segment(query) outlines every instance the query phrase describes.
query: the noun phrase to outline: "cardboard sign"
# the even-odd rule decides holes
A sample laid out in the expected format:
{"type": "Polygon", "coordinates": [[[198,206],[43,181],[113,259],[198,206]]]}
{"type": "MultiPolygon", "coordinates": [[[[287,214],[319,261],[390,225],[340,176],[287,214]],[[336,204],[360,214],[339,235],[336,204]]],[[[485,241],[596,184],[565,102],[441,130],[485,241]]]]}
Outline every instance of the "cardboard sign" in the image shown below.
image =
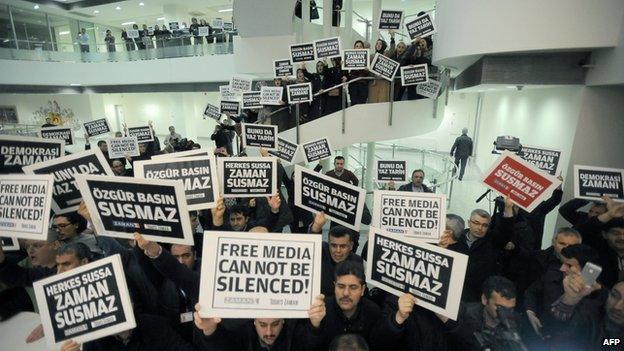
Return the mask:
{"type": "Polygon", "coordinates": [[[317,61],[318,60],[326,58],[339,57],[341,56],[341,50],[340,39],[341,38],[337,37],[322,39],[314,41],[314,45],[316,57],[317,61]]]}
{"type": "Polygon", "coordinates": [[[244,76],[233,76],[230,81],[230,85],[229,86],[231,91],[239,93],[249,91],[253,90],[252,89],[252,78],[244,76]]]}
{"type": "Polygon", "coordinates": [[[283,86],[276,87],[262,86],[261,89],[261,94],[260,105],[282,105],[283,86]]]}
{"type": "Polygon", "coordinates": [[[180,29],[179,24],[179,22],[169,22],[169,29],[172,31],[180,29]]]}
{"type": "Polygon", "coordinates": [[[623,182],[624,176],[624,169],[609,168],[577,165],[574,165],[574,193],[576,198],[591,200],[602,200],[601,196],[607,196],[617,201],[624,202],[624,186],[623,182]]]}
{"type": "Polygon", "coordinates": [[[16,251],[20,250],[19,242],[17,238],[7,237],[0,237],[0,244],[4,252],[5,251],[16,251]]]}
{"type": "Polygon", "coordinates": [[[110,132],[110,127],[106,118],[102,118],[96,120],[90,121],[83,123],[83,127],[88,137],[91,137],[103,134],[106,134],[110,132]]]}
{"type": "Polygon", "coordinates": [[[297,165],[295,165],[294,177],[295,189],[295,205],[306,210],[316,213],[323,211],[326,217],[342,225],[359,232],[366,193],[365,189],[360,188],[350,184],[297,165]]]}
{"type": "Polygon", "coordinates": [[[277,150],[269,150],[268,153],[281,159],[289,163],[293,163],[293,160],[299,148],[299,145],[288,141],[279,137],[278,136],[277,150]]]}
{"type": "Polygon", "coordinates": [[[291,59],[281,59],[279,60],[274,60],[273,63],[274,78],[289,77],[295,76],[294,75],[294,71],[293,66],[290,60],[291,59]]]}
{"type": "Polygon", "coordinates": [[[428,79],[427,83],[418,84],[416,88],[416,93],[423,96],[427,97],[431,99],[435,99],[438,97],[441,84],[439,81],[432,79],[428,79]]]}
{"type": "Polygon", "coordinates": [[[220,100],[223,101],[239,101],[241,97],[239,93],[235,91],[230,88],[230,85],[222,85],[224,86],[219,86],[220,96],[220,100]]]}
{"type": "Polygon", "coordinates": [[[54,178],[51,174],[41,175],[21,175],[3,175],[0,179],[0,228],[2,228],[2,234],[17,238],[40,240],[46,240],[48,235],[48,221],[50,216],[50,212],[54,178]]]}
{"type": "Polygon", "coordinates": [[[212,22],[212,27],[216,29],[223,29],[223,27],[224,21],[221,19],[213,19],[212,22]]]}
{"type": "Polygon", "coordinates": [[[148,240],[165,243],[193,245],[193,238],[183,185],[181,181],[153,179],[140,179],[125,177],[115,177],[88,175],[78,175],[75,180],[83,195],[85,203],[91,215],[94,229],[98,235],[132,239],[134,232],[139,232],[148,240]]]}
{"type": "Polygon", "coordinates": [[[50,348],[58,349],[65,340],[72,340],[81,343],[102,338],[111,335],[136,327],[131,301],[120,256],[116,254],[47,278],[34,282],[33,286],[47,343],[50,348]]]}
{"type": "Polygon", "coordinates": [[[373,73],[383,78],[392,82],[395,75],[400,66],[399,62],[397,62],[383,55],[376,53],[370,65],[369,70],[373,73]]]}
{"type": "Polygon", "coordinates": [[[223,30],[227,32],[230,32],[234,30],[234,26],[232,22],[223,22],[223,30]]]}
{"type": "Polygon", "coordinates": [[[322,138],[301,144],[303,149],[306,163],[310,163],[315,161],[319,161],[328,157],[331,157],[332,153],[330,144],[328,138],[322,138]]]}
{"type": "Polygon", "coordinates": [[[388,181],[402,182],[406,181],[407,176],[406,161],[382,160],[377,160],[377,170],[376,174],[377,174],[376,180],[382,182],[390,182],[388,181]]]}
{"type": "Polygon", "coordinates": [[[490,169],[484,175],[483,182],[487,187],[504,195],[508,195],[512,201],[520,207],[530,212],[551,194],[554,189],[562,183],[557,179],[543,172],[532,164],[522,159],[518,156],[506,150],[494,163],[490,169]]]}
{"type": "Polygon", "coordinates": [[[261,147],[267,149],[277,149],[277,141],[278,127],[274,125],[269,125],[251,124],[241,123],[242,133],[243,149],[250,146],[255,147],[261,147]]]}
{"type": "Polygon", "coordinates": [[[350,49],[346,50],[343,50],[342,61],[342,70],[359,70],[368,69],[369,61],[369,51],[366,49],[350,49]]]}
{"type": "Polygon", "coordinates": [[[208,157],[214,157],[214,150],[211,148],[202,148],[200,149],[196,149],[176,152],[163,154],[159,155],[155,155],[150,158],[153,160],[159,160],[172,158],[191,157],[197,157],[201,156],[208,157]]]}
{"type": "Polygon", "coordinates": [[[366,265],[366,279],[367,283],[380,288],[397,296],[409,293],[416,297],[418,305],[454,320],[457,318],[468,260],[469,256],[423,242],[417,239],[389,234],[371,226],[369,233],[368,258],[366,265]]]}
{"type": "Polygon", "coordinates": [[[249,91],[247,92],[243,92],[242,95],[242,109],[259,109],[263,107],[261,103],[260,104],[261,96],[261,92],[259,91],[249,91]]]}
{"type": "Polygon", "coordinates": [[[384,29],[388,30],[391,29],[396,30],[400,29],[403,18],[403,11],[386,10],[382,10],[380,16],[378,29],[384,29]]]}
{"type": "Polygon", "coordinates": [[[222,114],[225,114],[231,116],[236,116],[240,115],[240,102],[236,101],[221,101],[220,104],[220,110],[222,114]]]}
{"type": "Polygon", "coordinates": [[[438,243],[445,229],[446,205],[446,194],[441,194],[423,193],[396,191],[374,191],[373,220],[371,225],[388,232],[406,235],[414,238],[433,243],[438,243]]]}
{"type": "Polygon", "coordinates": [[[314,297],[320,293],[320,279],[322,236],[309,234],[215,232],[208,231],[204,232],[204,255],[212,259],[202,260],[199,302],[201,306],[200,313],[201,317],[242,318],[307,318],[309,309],[314,301],[314,297]]]}
{"type": "Polygon", "coordinates": [[[311,43],[306,43],[296,44],[290,45],[290,51],[291,61],[293,64],[296,63],[314,61],[315,59],[314,43],[310,42],[311,43]]]}
{"type": "Polygon", "coordinates": [[[401,83],[403,86],[407,86],[425,83],[429,80],[428,75],[428,64],[418,64],[420,65],[404,66],[400,67],[401,83]]]}
{"type": "Polygon", "coordinates": [[[220,184],[224,198],[271,196],[277,194],[277,160],[273,157],[219,157],[218,162],[220,173],[220,184]]]}
{"type": "MultiPolygon", "coordinates": [[[[130,29],[126,31],[128,39],[129,38],[133,38],[131,39],[139,38],[139,30],[135,29],[130,29]]],[[[172,29],[173,31],[173,28],[172,29]]]]}
{"type": "Polygon", "coordinates": [[[75,176],[80,174],[113,175],[113,172],[99,148],[85,151],[31,165],[23,168],[26,174],[52,174],[54,177],[54,183],[52,199],[52,210],[57,214],[61,214],[76,211],[79,205],[82,200],[82,196],[76,185],[75,176]]]}
{"type": "Polygon", "coordinates": [[[220,110],[220,106],[216,106],[209,103],[208,103],[204,111],[204,117],[212,118],[218,122],[221,118],[222,115],[220,110]]]}
{"type": "Polygon", "coordinates": [[[134,157],[140,156],[139,146],[138,141],[136,136],[130,136],[126,137],[120,137],[108,139],[107,142],[109,159],[124,158],[127,156],[134,157]]]}
{"type": "Polygon", "coordinates": [[[183,184],[188,208],[191,211],[196,210],[214,208],[219,194],[219,187],[214,156],[208,157],[205,156],[195,157],[166,158],[144,161],[138,161],[134,163],[135,178],[159,179],[181,180],[183,184]]]}
{"type": "Polygon", "coordinates": [[[312,102],[312,85],[309,81],[308,83],[294,84],[287,85],[287,93],[288,103],[291,104],[307,102],[312,102]]]}
{"type": "Polygon", "coordinates": [[[15,173],[22,173],[22,167],[64,156],[64,142],[57,140],[48,140],[36,137],[0,135],[0,174],[15,173]]]}
{"type": "Polygon", "coordinates": [[[411,40],[415,40],[417,38],[424,38],[429,36],[435,33],[436,29],[432,18],[429,13],[427,13],[405,24],[411,40]]]}
{"type": "Polygon", "coordinates": [[[128,128],[128,132],[127,136],[136,136],[139,143],[144,142],[151,142],[155,139],[154,138],[151,127],[149,126],[142,126],[140,127],[134,127],[128,128]]]}
{"type": "Polygon", "coordinates": [[[535,165],[535,166],[553,176],[557,175],[559,171],[559,163],[561,156],[561,150],[547,149],[523,145],[522,150],[523,154],[521,156],[523,159],[535,165]]]}
{"type": "Polygon", "coordinates": [[[210,34],[210,28],[206,26],[201,26],[203,27],[198,27],[198,36],[203,36],[203,37],[211,35],[210,34]]]}
{"type": "Polygon", "coordinates": [[[65,145],[73,145],[74,143],[73,130],[69,127],[51,127],[47,128],[42,128],[39,133],[40,138],[49,139],[64,140],[65,145]]]}

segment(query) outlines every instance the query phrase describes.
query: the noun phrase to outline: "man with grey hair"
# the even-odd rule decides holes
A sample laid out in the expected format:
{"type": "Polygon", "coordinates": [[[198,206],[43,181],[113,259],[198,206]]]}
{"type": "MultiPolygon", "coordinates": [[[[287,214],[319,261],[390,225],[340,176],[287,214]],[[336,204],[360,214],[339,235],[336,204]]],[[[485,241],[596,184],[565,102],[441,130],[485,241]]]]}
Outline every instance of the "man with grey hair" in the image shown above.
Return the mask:
{"type": "Polygon", "coordinates": [[[448,213],[446,216],[445,229],[443,234],[440,239],[439,246],[445,248],[457,242],[463,234],[465,229],[465,223],[461,216],[452,213],[448,213]]]}
{"type": "Polygon", "coordinates": [[[458,180],[462,181],[468,158],[472,155],[473,147],[473,142],[471,138],[467,136],[468,130],[467,128],[462,128],[462,134],[458,137],[457,137],[451,149],[450,154],[451,156],[455,156],[455,162],[456,166],[460,169],[458,180]]]}

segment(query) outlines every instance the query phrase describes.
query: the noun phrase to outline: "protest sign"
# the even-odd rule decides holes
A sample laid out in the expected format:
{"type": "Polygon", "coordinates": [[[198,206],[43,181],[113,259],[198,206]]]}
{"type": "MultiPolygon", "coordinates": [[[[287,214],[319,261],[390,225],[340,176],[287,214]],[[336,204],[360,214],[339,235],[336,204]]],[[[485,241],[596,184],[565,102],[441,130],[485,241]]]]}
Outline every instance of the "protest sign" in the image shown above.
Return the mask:
{"type": "Polygon", "coordinates": [[[223,30],[227,32],[230,32],[234,30],[234,26],[232,22],[223,22],[223,30]]]}
{"type": "Polygon", "coordinates": [[[203,37],[211,35],[210,34],[210,27],[206,26],[201,26],[203,27],[198,27],[198,35],[203,37]]]}
{"type": "Polygon", "coordinates": [[[238,93],[244,92],[253,90],[252,89],[252,78],[244,76],[238,75],[236,75],[231,78],[229,86],[231,91],[238,93]]]}
{"type": "Polygon", "coordinates": [[[108,123],[106,118],[102,118],[96,120],[90,121],[83,123],[83,127],[88,137],[91,137],[103,134],[110,133],[110,127],[108,123]]]}
{"type": "Polygon", "coordinates": [[[98,235],[132,239],[134,232],[139,232],[148,240],[165,243],[193,245],[193,236],[185,196],[183,182],[175,180],[145,179],[89,175],[76,175],[76,182],[81,192],[92,219],[93,227],[98,235]]]}
{"type": "Polygon", "coordinates": [[[403,86],[407,86],[425,83],[428,81],[428,68],[427,64],[421,64],[417,65],[405,66],[400,67],[401,83],[403,86]]]}
{"type": "Polygon", "coordinates": [[[417,305],[457,321],[457,319],[468,260],[468,256],[408,237],[392,235],[371,226],[369,232],[368,259],[366,263],[366,279],[367,283],[398,296],[409,293],[416,297],[417,305]]]}
{"type": "Polygon", "coordinates": [[[107,140],[107,143],[109,159],[124,158],[127,156],[136,157],[140,155],[139,147],[136,135],[127,137],[121,137],[111,138],[107,140]]]}
{"type": "Polygon", "coordinates": [[[230,88],[230,85],[222,85],[224,86],[219,86],[220,96],[220,100],[223,101],[239,101],[240,99],[240,94],[230,88]]]}
{"type": "Polygon", "coordinates": [[[210,157],[214,157],[214,150],[211,148],[203,148],[199,149],[194,149],[185,151],[181,151],[152,156],[151,159],[153,160],[158,159],[158,160],[170,158],[191,157],[203,156],[210,157]]]}
{"type": "Polygon", "coordinates": [[[533,164],[540,169],[548,173],[553,176],[557,175],[559,171],[559,163],[561,156],[561,150],[549,149],[523,145],[522,148],[522,153],[521,157],[525,160],[533,164]]]}
{"type": "Polygon", "coordinates": [[[382,160],[377,160],[377,176],[376,180],[382,182],[394,181],[397,182],[402,182],[406,181],[406,161],[382,160]]]}
{"type": "Polygon", "coordinates": [[[75,176],[79,174],[113,175],[112,170],[98,147],[94,149],[85,151],[27,166],[23,168],[26,174],[52,174],[54,178],[52,201],[52,210],[57,214],[61,214],[76,211],[79,205],[82,200],[82,196],[76,185],[75,176]]]}
{"type": "Polygon", "coordinates": [[[224,23],[223,19],[213,19],[212,22],[212,27],[216,29],[223,29],[223,25],[224,23]]]}
{"type": "Polygon", "coordinates": [[[624,174],[624,169],[609,168],[589,166],[574,165],[574,194],[576,198],[591,200],[602,200],[601,196],[607,196],[617,201],[624,202],[623,184],[624,174]]]}
{"type": "Polygon", "coordinates": [[[291,63],[290,59],[282,59],[278,60],[274,60],[273,63],[274,78],[290,77],[294,76],[294,72],[292,63],[291,63]]]}
{"type": "Polygon", "coordinates": [[[17,251],[20,249],[19,244],[19,242],[17,238],[7,237],[0,237],[0,244],[4,252],[5,251],[17,251]]]}
{"type": "Polygon", "coordinates": [[[64,142],[59,140],[48,140],[36,137],[18,136],[14,136],[0,135],[0,174],[15,173],[22,173],[22,167],[34,164],[40,162],[60,157],[64,155],[64,142]]]}
{"type": "Polygon", "coordinates": [[[222,115],[219,106],[211,105],[213,104],[208,103],[204,111],[204,116],[215,120],[218,122],[221,118],[222,115]]]}
{"type": "Polygon", "coordinates": [[[293,64],[296,63],[306,62],[315,60],[314,43],[310,42],[311,43],[306,43],[296,44],[290,45],[290,49],[291,61],[293,64]]]}
{"type": "Polygon", "coordinates": [[[169,29],[172,31],[180,29],[179,24],[179,22],[169,22],[169,29]]]}
{"type": "Polygon", "coordinates": [[[65,340],[73,340],[79,344],[116,334],[136,327],[131,300],[120,255],[116,254],[41,280],[34,282],[33,286],[44,332],[48,347],[58,349],[65,340]]]}
{"type": "Polygon", "coordinates": [[[373,220],[371,225],[388,232],[402,234],[425,241],[434,243],[438,243],[445,228],[446,206],[446,197],[444,194],[422,193],[398,191],[383,191],[379,190],[374,192],[373,220]]]}
{"type": "Polygon", "coordinates": [[[305,168],[295,164],[294,179],[295,187],[295,205],[306,210],[316,213],[323,211],[326,217],[337,223],[357,231],[359,230],[364,206],[366,191],[361,188],[339,180],[305,168]]]}
{"type": "MultiPolygon", "coordinates": [[[[127,37],[132,39],[139,38],[139,30],[131,29],[127,30],[126,31],[127,37]]],[[[173,28],[172,29],[173,31],[173,28]]]]}
{"type": "Polygon", "coordinates": [[[341,56],[341,52],[340,37],[334,37],[332,38],[327,38],[314,41],[314,45],[316,57],[317,61],[318,60],[326,58],[339,57],[341,56]]]}
{"type": "Polygon", "coordinates": [[[439,81],[432,79],[429,78],[427,82],[425,83],[418,84],[416,88],[416,93],[423,96],[427,97],[431,99],[435,99],[438,97],[441,84],[439,81]]]}
{"type": "Polygon", "coordinates": [[[350,49],[346,50],[343,50],[342,61],[342,70],[359,70],[368,69],[369,59],[369,53],[367,49],[350,49]]]}
{"type": "Polygon", "coordinates": [[[312,85],[309,81],[308,83],[295,84],[291,84],[287,85],[287,93],[288,103],[291,104],[306,102],[312,102],[312,85]]]}
{"type": "Polygon", "coordinates": [[[331,147],[328,138],[321,138],[316,140],[301,144],[303,149],[306,163],[310,163],[315,161],[319,161],[328,157],[331,157],[331,147]]]}
{"type": "Polygon", "coordinates": [[[218,178],[216,174],[216,163],[214,157],[201,156],[197,157],[164,158],[144,161],[138,161],[134,163],[135,178],[180,180],[183,182],[188,209],[192,211],[194,210],[207,209],[214,207],[219,194],[218,182],[218,178]]]}
{"type": "Polygon", "coordinates": [[[260,104],[265,105],[282,105],[282,101],[283,87],[281,86],[277,87],[261,86],[261,97],[260,104]]]}
{"type": "Polygon", "coordinates": [[[288,141],[279,137],[276,139],[278,140],[277,145],[277,150],[268,150],[269,154],[277,157],[289,163],[293,163],[293,160],[299,148],[299,145],[288,141]]]}
{"type": "Polygon", "coordinates": [[[512,201],[520,207],[530,212],[538,205],[549,196],[556,187],[560,185],[561,181],[543,172],[532,164],[524,160],[518,156],[508,151],[504,151],[488,171],[484,173],[483,183],[489,188],[500,193],[505,196],[509,196],[512,201]]]}
{"type": "Polygon", "coordinates": [[[141,126],[139,127],[132,127],[127,129],[127,133],[128,132],[126,136],[136,136],[139,143],[144,142],[152,142],[154,139],[152,130],[150,126],[141,126]]]}
{"type": "Polygon", "coordinates": [[[220,186],[223,191],[223,198],[269,196],[277,194],[277,160],[273,157],[219,157],[218,161],[220,173],[220,186]]]}
{"type": "Polygon", "coordinates": [[[424,38],[429,36],[435,33],[436,29],[432,18],[429,13],[427,13],[418,17],[412,21],[406,23],[406,28],[411,40],[415,40],[417,38],[424,38]]]}
{"type": "Polygon", "coordinates": [[[373,73],[383,78],[392,82],[395,75],[400,65],[399,63],[383,55],[376,53],[370,65],[369,70],[373,73]]]}
{"type": "Polygon", "coordinates": [[[3,175],[0,179],[0,227],[3,235],[9,235],[15,238],[42,240],[46,240],[48,235],[48,221],[49,221],[54,178],[51,174],[41,175],[3,175]]]}
{"type": "Polygon", "coordinates": [[[242,109],[259,109],[263,107],[261,103],[260,104],[261,96],[261,92],[259,91],[249,91],[247,92],[243,92],[242,95],[242,109]]]}
{"type": "Polygon", "coordinates": [[[212,259],[202,260],[199,301],[201,308],[199,313],[202,317],[239,318],[306,318],[316,295],[320,294],[320,279],[322,236],[307,234],[215,232],[205,231],[203,245],[205,251],[204,255],[212,259]]]}
{"type": "Polygon", "coordinates": [[[273,125],[247,124],[243,123],[241,124],[242,132],[243,149],[250,146],[255,147],[261,147],[267,149],[277,149],[277,142],[276,140],[278,132],[277,126],[273,125]]]}
{"type": "Polygon", "coordinates": [[[236,116],[240,115],[240,102],[238,101],[221,101],[220,104],[220,112],[229,116],[236,116]]]}
{"type": "Polygon", "coordinates": [[[42,128],[39,133],[40,138],[49,139],[64,140],[65,145],[73,145],[74,143],[73,131],[72,131],[71,127],[51,127],[47,128],[42,128]]]}
{"type": "Polygon", "coordinates": [[[391,29],[396,30],[400,29],[403,18],[403,11],[386,10],[382,10],[380,14],[379,25],[378,29],[384,29],[388,30],[391,29]]]}

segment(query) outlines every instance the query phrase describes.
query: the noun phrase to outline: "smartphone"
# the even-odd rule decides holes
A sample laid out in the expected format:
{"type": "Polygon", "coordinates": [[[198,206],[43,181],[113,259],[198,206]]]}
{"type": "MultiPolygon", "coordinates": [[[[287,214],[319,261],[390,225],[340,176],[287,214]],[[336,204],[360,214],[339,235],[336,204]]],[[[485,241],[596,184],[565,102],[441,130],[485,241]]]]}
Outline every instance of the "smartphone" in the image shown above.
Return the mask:
{"type": "Polygon", "coordinates": [[[591,287],[596,281],[599,275],[601,274],[602,268],[596,264],[591,262],[587,262],[583,268],[581,274],[586,286],[591,287]]]}

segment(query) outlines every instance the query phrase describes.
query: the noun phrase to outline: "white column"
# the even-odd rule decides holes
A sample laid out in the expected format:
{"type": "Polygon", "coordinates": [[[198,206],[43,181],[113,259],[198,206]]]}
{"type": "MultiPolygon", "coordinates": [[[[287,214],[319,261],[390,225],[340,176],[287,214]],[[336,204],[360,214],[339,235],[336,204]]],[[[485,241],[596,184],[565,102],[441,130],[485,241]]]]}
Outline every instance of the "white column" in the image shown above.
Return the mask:
{"type": "Polygon", "coordinates": [[[331,36],[332,22],[332,15],[333,1],[331,0],[323,0],[323,31],[324,37],[328,37],[331,36]]]}
{"type": "Polygon", "coordinates": [[[368,142],[366,145],[367,149],[366,158],[366,169],[364,175],[363,183],[363,187],[368,190],[373,189],[372,183],[374,178],[373,173],[375,170],[375,142],[368,142]]]}
{"type": "Polygon", "coordinates": [[[302,17],[301,22],[302,24],[300,30],[301,35],[300,42],[306,42],[307,38],[306,33],[307,33],[306,29],[310,24],[310,0],[301,0],[302,6],[302,17]]]}
{"type": "Polygon", "coordinates": [[[344,0],[343,3],[342,22],[343,20],[345,25],[345,29],[343,32],[343,43],[342,41],[343,48],[351,48],[353,44],[354,31],[353,26],[353,20],[354,16],[353,11],[353,0],[344,0]]]}
{"type": "Polygon", "coordinates": [[[379,27],[379,19],[381,12],[381,0],[373,0],[372,5],[372,14],[373,18],[372,19],[371,38],[370,37],[371,46],[374,46],[375,43],[378,38],[380,38],[380,35],[378,27],[379,27]]]}

